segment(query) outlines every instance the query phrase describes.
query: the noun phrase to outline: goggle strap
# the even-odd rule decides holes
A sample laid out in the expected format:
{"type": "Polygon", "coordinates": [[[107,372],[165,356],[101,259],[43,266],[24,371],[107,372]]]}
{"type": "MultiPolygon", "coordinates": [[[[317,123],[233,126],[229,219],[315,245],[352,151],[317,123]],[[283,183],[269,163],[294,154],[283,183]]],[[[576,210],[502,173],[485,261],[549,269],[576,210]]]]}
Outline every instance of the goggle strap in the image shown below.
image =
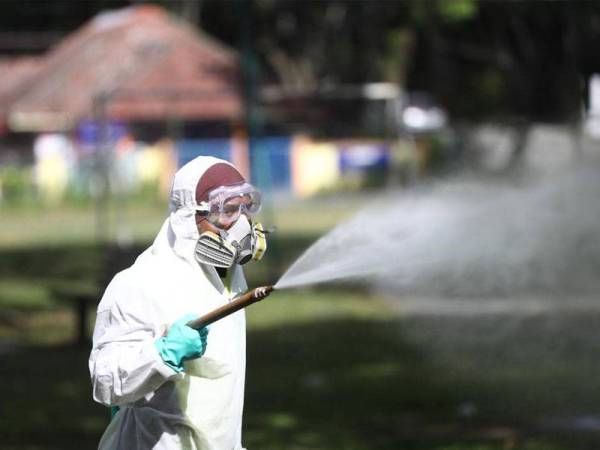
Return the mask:
{"type": "Polygon", "coordinates": [[[210,211],[208,202],[202,201],[204,202],[199,203],[197,209],[198,212],[207,213],[210,211]]]}

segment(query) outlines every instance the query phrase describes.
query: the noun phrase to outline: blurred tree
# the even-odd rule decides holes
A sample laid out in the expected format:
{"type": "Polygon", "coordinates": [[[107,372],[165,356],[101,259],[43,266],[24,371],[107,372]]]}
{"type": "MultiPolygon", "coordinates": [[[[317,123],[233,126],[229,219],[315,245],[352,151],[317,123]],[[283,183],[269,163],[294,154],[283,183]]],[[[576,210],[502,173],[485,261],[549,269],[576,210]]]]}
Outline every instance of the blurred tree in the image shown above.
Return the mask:
{"type": "MultiPolygon", "coordinates": [[[[261,80],[279,83],[287,92],[310,92],[316,88],[349,83],[392,81],[404,85],[407,90],[428,92],[449,110],[451,117],[473,121],[494,120],[508,124],[515,133],[513,162],[518,162],[526,143],[530,123],[536,121],[577,123],[580,118],[587,77],[600,65],[595,55],[600,32],[600,3],[574,0],[570,1],[538,2],[534,1],[414,0],[401,2],[340,0],[311,2],[282,0],[251,0],[255,49],[262,63],[261,80]]],[[[222,35],[226,16],[231,10],[227,3],[204,1],[202,25],[222,35]]]]}
{"type": "Polygon", "coordinates": [[[132,4],[132,1],[122,0],[88,0],[84,1],[62,0],[45,1],[35,0],[1,0],[0,5],[0,31],[5,32],[18,32],[35,33],[52,31],[63,33],[67,33],[75,29],[98,12],[107,9],[114,9],[132,4]]]}
{"type": "Polygon", "coordinates": [[[433,13],[431,9],[426,11],[428,27],[418,26],[419,46],[409,80],[409,88],[431,90],[451,112],[452,116],[481,120],[499,119],[511,123],[515,134],[512,165],[517,165],[521,159],[529,131],[529,124],[534,121],[556,122],[576,124],[580,119],[587,76],[599,65],[594,55],[600,17],[600,3],[573,1],[540,2],[524,1],[507,2],[489,1],[477,3],[477,13],[459,26],[433,13]]]}
{"type": "MultiPolygon", "coordinates": [[[[383,64],[387,51],[391,59],[400,57],[389,52],[407,46],[410,41],[405,30],[397,30],[396,24],[404,21],[407,4],[394,2],[366,2],[347,0],[339,0],[327,2],[314,2],[267,0],[254,0],[252,4],[255,49],[263,63],[263,77],[280,83],[286,88],[293,91],[313,89],[317,84],[353,83],[382,80],[383,64]]],[[[213,18],[224,7],[214,2],[206,2],[203,6],[203,16],[213,18]]],[[[209,31],[211,27],[206,19],[201,21],[209,31]]]]}
{"type": "Polygon", "coordinates": [[[456,115],[480,117],[494,105],[493,111],[519,115],[533,119],[550,120],[566,120],[579,110],[581,81],[577,61],[579,35],[582,22],[575,17],[593,12],[598,16],[599,9],[594,3],[556,2],[541,5],[536,2],[502,2],[490,1],[478,3],[477,15],[458,25],[428,11],[427,26],[418,26],[420,51],[417,55],[411,76],[411,86],[433,90],[456,115]]]}

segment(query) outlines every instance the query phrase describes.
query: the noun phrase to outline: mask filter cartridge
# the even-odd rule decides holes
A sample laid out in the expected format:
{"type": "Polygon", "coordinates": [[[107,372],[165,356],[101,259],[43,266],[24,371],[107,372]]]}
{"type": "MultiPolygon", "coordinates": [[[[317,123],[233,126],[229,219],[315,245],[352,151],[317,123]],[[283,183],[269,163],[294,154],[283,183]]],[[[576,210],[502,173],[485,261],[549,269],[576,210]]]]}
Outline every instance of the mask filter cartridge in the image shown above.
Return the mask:
{"type": "Polygon", "coordinates": [[[234,246],[227,242],[219,235],[211,231],[207,231],[201,234],[195,249],[195,257],[198,262],[218,267],[228,268],[232,266],[235,260],[236,250],[234,246]]]}
{"type": "Polygon", "coordinates": [[[220,234],[209,231],[202,233],[196,245],[195,252],[196,260],[201,263],[211,265],[217,267],[229,268],[236,264],[244,265],[253,258],[259,261],[266,249],[266,241],[262,225],[257,223],[254,228],[243,214],[230,229],[221,231],[220,234]]]}

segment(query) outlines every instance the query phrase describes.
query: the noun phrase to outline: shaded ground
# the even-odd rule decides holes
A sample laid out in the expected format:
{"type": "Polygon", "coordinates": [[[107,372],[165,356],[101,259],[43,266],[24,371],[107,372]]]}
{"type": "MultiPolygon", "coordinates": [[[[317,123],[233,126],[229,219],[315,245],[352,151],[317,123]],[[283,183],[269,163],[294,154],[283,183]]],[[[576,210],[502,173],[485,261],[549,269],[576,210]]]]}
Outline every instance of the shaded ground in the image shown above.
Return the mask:
{"type": "Polygon", "coordinates": [[[594,357],[600,339],[593,339],[600,314],[560,318],[549,316],[514,317],[502,316],[478,317],[402,316],[388,319],[331,321],[252,334],[250,360],[260,368],[250,371],[248,413],[249,443],[256,439],[255,448],[458,449],[516,448],[539,449],[597,448],[600,429],[576,429],[564,420],[594,415],[598,410],[600,392],[597,387],[600,366],[594,357]]]}
{"type": "MultiPolygon", "coordinates": [[[[515,317],[406,316],[389,314],[376,299],[363,299],[355,294],[330,291],[318,293],[307,291],[278,296],[249,310],[247,399],[245,413],[245,443],[249,449],[451,449],[486,450],[512,448],[534,450],[593,449],[600,438],[600,430],[567,425],[569,418],[592,417],[600,410],[599,365],[597,357],[599,314],[515,317]]],[[[88,349],[64,346],[3,347],[0,362],[2,410],[0,416],[1,449],[94,449],[108,418],[108,410],[91,402],[87,368],[88,349]]]]}

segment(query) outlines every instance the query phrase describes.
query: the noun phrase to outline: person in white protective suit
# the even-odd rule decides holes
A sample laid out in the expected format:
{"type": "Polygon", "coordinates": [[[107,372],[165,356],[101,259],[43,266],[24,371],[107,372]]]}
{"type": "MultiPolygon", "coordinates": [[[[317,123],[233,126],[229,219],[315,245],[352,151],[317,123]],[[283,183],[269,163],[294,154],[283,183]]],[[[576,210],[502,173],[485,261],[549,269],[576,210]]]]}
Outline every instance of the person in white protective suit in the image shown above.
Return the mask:
{"type": "Polygon", "coordinates": [[[101,450],[175,449],[240,450],[245,374],[245,315],[243,309],[209,326],[210,330],[195,330],[185,325],[189,320],[216,309],[247,289],[241,265],[253,258],[260,259],[266,248],[262,226],[252,221],[260,206],[260,193],[228,162],[210,157],[198,157],[182,167],[175,175],[170,196],[170,213],[151,246],[138,257],[133,265],[115,276],[108,286],[98,307],[89,365],[92,381],[94,399],[104,405],[119,408],[98,444],[101,450]]]}

